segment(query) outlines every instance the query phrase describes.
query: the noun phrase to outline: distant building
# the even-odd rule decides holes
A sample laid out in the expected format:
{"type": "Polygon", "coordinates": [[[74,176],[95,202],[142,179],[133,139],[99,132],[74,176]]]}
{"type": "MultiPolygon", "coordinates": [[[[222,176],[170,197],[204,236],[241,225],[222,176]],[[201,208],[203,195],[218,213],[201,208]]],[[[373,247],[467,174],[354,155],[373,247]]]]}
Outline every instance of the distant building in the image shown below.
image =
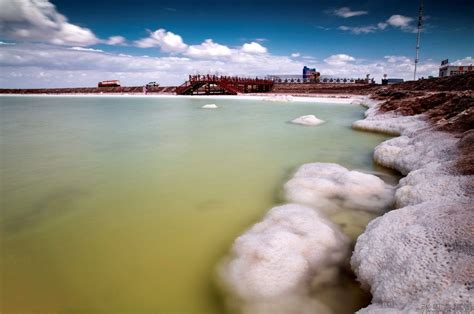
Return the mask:
{"type": "Polygon", "coordinates": [[[388,85],[402,83],[404,82],[404,79],[398,78],[389,78],[385,79],[382,79],[382,85],[388,85]]]}
{"type": "Polygon", "coordinates": [[[303,71],[303,79],[308,79],[316,73],[316,68],[309,68],[306,66],[304,66],[303,71]]]}
{"type": "Polygon", "coordinates": [[[450,65],[448,59],[441,61],[441,65],[439,69],[439,77],[445,77],[457,75],[462,74],[473,71],[474,69],[472,64],[470,65],[460,65],[456,66],[454,65],[450,65]]]}
{"type": "Polygon", "coordinates": [[[306,66],[304,66],[303,71],[303,76],[302,78],[303,82],[308,82],[306,81],[315,82],[319,81],[320,73],[316,71],[316,68],[309,68],[306,66]]]}

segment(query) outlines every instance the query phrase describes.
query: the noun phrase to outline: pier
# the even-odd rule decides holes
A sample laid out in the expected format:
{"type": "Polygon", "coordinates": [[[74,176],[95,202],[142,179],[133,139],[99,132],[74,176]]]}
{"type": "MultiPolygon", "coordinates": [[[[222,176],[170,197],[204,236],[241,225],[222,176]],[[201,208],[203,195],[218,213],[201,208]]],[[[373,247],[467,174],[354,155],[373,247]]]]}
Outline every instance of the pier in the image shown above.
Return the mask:
{"type": "Polygon", "coordinates": [[[177,87],[176,92],[177,95],[209,95],[224,94],[235,95],[245,93],[268,92],[272,89],[274,82],[271,80],[255,78],[245,78],[233,76],[200,75],[190,75],[188,81],[177,87]]]}

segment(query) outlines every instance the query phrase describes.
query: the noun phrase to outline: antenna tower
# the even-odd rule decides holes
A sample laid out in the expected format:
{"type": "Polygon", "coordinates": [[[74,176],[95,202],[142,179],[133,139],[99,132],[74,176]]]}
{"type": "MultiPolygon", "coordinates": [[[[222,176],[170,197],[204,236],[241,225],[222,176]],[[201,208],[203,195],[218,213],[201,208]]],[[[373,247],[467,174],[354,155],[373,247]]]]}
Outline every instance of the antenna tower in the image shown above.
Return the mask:
{"type": "Polygon", "coordinates": [[[416,54],[414,68],[414,80],[416,80],[417,66],[419,59],[420,39],[421,32],[422,28],[423,20],[423,0],[420,0],[419,14],[417,28],[417,37],[416,50],[416,54]]]}

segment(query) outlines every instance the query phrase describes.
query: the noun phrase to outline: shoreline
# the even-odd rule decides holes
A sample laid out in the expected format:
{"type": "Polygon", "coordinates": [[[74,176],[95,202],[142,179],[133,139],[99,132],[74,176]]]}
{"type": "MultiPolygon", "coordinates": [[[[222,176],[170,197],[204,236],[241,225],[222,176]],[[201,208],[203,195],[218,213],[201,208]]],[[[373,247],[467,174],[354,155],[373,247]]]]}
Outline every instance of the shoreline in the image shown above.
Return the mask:
{"type": "MultiPolygon", "coordinates": [[[[463,133],[439,130],[433,122],[429,120],[429,112],[411,116],[400,115],[394,112],[381,110],[387,101],[374,104],[367,110],[366,118],[355,122],[352,127],[358,130],[387,133],[399,136],[379,144],[374,151],[374,161],[383,166],[397,170],[405,176],[400,181],[395,194],[395,208],[388,213],[371,221],[364,232],[357,241],[351,261],[351,265],[363,287],[369,290],[373,297],[372,304],[359,312],[366,313],[389,311],[455,311],[468,312],[474,308],[472,302],[474,294],[469,286],[472,282],[472,267],[474,260],[472,253],[472,235],[474,215],[472,188],[474,178],[473,174],[462,174],[456,168],[457,161],[460,157],[459,145],[463,140],[472,143],[473,132],[468,130],[463,133]]],[[[413,101],[420,101],[415,97],[413,101]]]]}
{"type": "MultiPolygon", "coordinates": [[[[391,92],[396,96],[353,96],[351,103],[367,107],[365,119],[353,122],[353,129],[388,134],[396,137],[379,144],[374,150],[374,163],[400,172],[404,176],[395,188],[393,196],[393,209],[370,221],[363,232],[357,239],[354,250],[350,256],[352,270],[363,289],[371,292],[372,300],[368,307],[359,309],[360,313],[388,312],[453,311],[469,312],[474,309],[472,301],[474,297],[472,282],[474,259],[472,255],[474,222],[473,192],[474,178],[472,167],[472,146],[474,139],[472,128],[472,92],[444,92],[425,90],[414,92],[391,92]]],[[[306,205],[297,198],[288,200],[289,204],[270,209],[266,216],[236,239],[229,256],[219,271],[231,294],[243,303],[244,311],[263,313],[288,310],[294,308],[304,312],[309,308],[317,309],[321,312],[331,312],[317,298],[311,297],[312,289],[321,283],[325,284],[337,277],[338,270],[327,265],[342,265],[340,260],[317,265],[308,273],[280,263],[282,253],[271,253],[280,236],[270,236],[266,230],[273,230],[272,221],[288,220],[290,231],[305,234],[309,230],[299,230],[299,225],[292,225],[307,214],[299,206],[306,205]],[[288,273],[285,282],[271,282],[282,290],[268,294],[270,283],[263,277],[241,283],[239,278],[272,271],[276,264],[279,272],[290,273],[295,277],[305,279],[294,279],[288,273]],[[267,269],[253,265],[251,256],[262,256],[271,263],[267,269]],[[284,206],[289,213],[285,216],[281,213],[284,206]],[[253,295],[248,296],[248,289],[253,295]]],[[[314,247],[310,250],[323,251],[330,255],[339,254],[344,251],[343,239],[337,244],[314,247]]],[[[327,221],[322,224],[333,229],[335,237],[340,239],[339,229],[327,221]]],[[[301,169],[315,164],[304,164],[284,187],[297,178],[301,169]]],[[[302,239],[286,246],[298,247],[307,244],[302,239]]],[[[309,174],[311,180],[318,179],[318,172],[327,172],[320,169],[309,174]]],[[[284,256],[294,254],[286,247],[282,247],[284,256]]],[[[315,240],[325,236],[314,234],[315,240]]],[[[366,186],[364,190],[371,190],[374,186],[366,186]]],[[[314,206],[307,211],[318,210],[314,206]]]]}
{"type": "MultiPolygon", "coordinates": [[[[101,94],[70,94],[66,93],[64,94],[0,94],[0,97],[97,97],[120,98],[177,98],[200,99],[214,99],[253,100],[281,102],[318,102],[350,104],[354,101],[360,99],[361,95],[335,94],[319,94],[303,95],[279,94],[275,93],[261,94],[229,95],[201,95],[197,96],[193,95],[158,94],[150,94],[146,95],[142,94],[117,94],[113,93],[101,94]]],[[[356,105],[360,105],[360,103],[356,103],[356,105]]]]}

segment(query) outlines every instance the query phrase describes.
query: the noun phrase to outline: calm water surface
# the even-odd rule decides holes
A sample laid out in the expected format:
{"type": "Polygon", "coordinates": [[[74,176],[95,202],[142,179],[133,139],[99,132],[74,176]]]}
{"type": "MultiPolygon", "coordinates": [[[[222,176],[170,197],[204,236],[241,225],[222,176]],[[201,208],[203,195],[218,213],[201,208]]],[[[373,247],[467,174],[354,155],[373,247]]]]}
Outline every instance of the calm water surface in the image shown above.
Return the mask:
{"type": "Polygon", "coordinates": [[[222,302],[214,283],[215,265],[230,247],[234,238],[258,220],[269,208],[281,202],[281,188],[293,171],[301,164],[314,161],[336,162],[353,169],[375,170],[372,161],[372,150],[386,136],[354,131],[349,128],[352,122],[362,117],[364,109],[355,105],[265,102],[256,100],[114,97],[1,97],[0,172],[1,220],[1,287],[0,313],[223,313],[222,302]],[[289,124],[289,120],[305,114],[313,114],[328,122],[315,128],[289,124]],[[222,107],[216,110],[199,109],[205,103],[215,103],[222,107]]]}

